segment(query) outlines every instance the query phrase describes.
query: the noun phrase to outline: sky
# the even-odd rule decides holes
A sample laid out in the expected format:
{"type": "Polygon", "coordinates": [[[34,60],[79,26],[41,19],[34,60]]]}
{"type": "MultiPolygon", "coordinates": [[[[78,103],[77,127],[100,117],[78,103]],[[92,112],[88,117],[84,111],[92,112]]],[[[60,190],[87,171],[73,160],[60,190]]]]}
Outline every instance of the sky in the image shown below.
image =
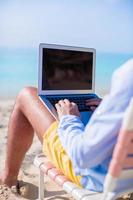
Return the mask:
{"type": "Polygon", "coordinates": [[[72,45],[90,47],[95,47],[98,51],[103,52],[107,51],[110,52],[133,53],[133,27],[132,23],[133,19],[133,0],[65,0],[0,0],[0,48],[38,48],[39,43],[51,43],[72,45]]]}

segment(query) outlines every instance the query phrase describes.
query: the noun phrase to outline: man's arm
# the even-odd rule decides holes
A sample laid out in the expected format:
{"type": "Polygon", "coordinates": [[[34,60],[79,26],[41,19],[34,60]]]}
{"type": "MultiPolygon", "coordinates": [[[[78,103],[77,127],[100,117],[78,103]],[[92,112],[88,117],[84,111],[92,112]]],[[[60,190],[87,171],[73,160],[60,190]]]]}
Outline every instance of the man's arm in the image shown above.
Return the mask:
{"type": "MultiPolygon", "coordinates": [[[[88,125],[85,128],[84,126],[80,119],[78,115],[74,114],[74,107],[73,110],[73,114],[69,114],[68,111],[69,110],[65,104],[63,105],[63,101],[61,102],[63,109],[67,109],[67,113],[66,115],[62,115],[60,119],[58,133],[63,146],[71,159],[77,173],[79,168],[87,168],[95,166],[102,162],[113,149],[114,145],[114,141],[116,140],[118,129],[120,128],[121,120],[121,115],[116,115],[114,112],[111,117],[109,114],[111,104],[106,112],[103,111],[103,106],[104,104],[108,104],[107,102],[111,100],[111,103],[112,101],[109,96],[104,99],[102,104],[97,109],[94,113],[88,125]]],[[[72,107],[71,103],[70,104],[72,107]]],[[[60,108],[61,110],[61,105],[60,108]]]]}

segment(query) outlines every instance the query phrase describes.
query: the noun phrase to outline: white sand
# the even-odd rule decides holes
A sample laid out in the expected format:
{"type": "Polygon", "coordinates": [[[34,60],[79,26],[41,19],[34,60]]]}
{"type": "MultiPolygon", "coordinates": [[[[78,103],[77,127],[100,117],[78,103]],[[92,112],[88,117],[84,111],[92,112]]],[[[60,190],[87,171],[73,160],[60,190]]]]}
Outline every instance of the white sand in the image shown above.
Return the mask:
{"type": "MultiPolygon", "coordinates": [[[[7,190],[4,192],[8,195],[5,198],[3,194],[1,194],[4,190],[0,189],[0,200],[8,200],[6,199],[12,200],[25,199],[29,199],[33,200],[37,199],[37,195],[38,187],[37,188],[38,182],[38,171],[34,165],[33,164],[34,156],[40,153],[41,153],[41,145],[37,138],[35,136],[33,144],[30,149],[26,155],[23,163],[21,168],[19,178],[25,182],[27,183],[28,189],[28,194],[26,198],[23,198],[19,196],[14,195],[7,190]]],[[[0,100],[0,170],[2,170],[4,166],[5,154],[6,150],[7,136],[7,131],[8,123],[11,112],[13,108],[14,101],[10,100],[0,100]]],[[[62,200],[60,199],[65,200],[73,199],[60,188],[47,177],[45,177],[46,189],[45,193],[46,197],[45,199],[50,200],[62,200]]],[[[133,198],[129,198],[129,196],[127,196],[123,199],[129,200],[127,199],[133,199],[133,198]]]]}

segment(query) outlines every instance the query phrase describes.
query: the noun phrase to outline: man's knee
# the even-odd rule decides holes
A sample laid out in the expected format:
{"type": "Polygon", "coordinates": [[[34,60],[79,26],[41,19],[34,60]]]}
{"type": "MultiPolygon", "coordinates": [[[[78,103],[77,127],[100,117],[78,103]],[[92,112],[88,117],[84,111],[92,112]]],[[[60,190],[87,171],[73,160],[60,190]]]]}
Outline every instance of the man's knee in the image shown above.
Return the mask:
{"type": "Polygon", "coordinates": [[[32,98],[33,96],[37,96],[37,88],[33,87],[26,87],[22,89],[19,93],[16,99],[16,105],[17,103],[20,107],[22,103],[27,102],[28,104],[28,99],[32,98]]]}

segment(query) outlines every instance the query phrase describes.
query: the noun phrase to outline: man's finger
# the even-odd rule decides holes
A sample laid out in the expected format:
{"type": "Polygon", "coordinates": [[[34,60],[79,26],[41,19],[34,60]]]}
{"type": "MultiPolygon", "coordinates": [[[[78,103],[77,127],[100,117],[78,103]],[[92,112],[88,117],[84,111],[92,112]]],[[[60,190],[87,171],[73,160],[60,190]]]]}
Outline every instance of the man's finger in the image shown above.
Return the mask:
{"type": "Polygon", "coordinates": [[[64,100],[61,100],[57,103],[61,106],[64,106],[65,103],[64,100]]]}
{"type": "Polygon", "coordinates": [[[55,106],[58,112],[59,109],[60,111],[60,107],[59,103],[56,103],[55,106]]]}
{"type": "Polygon", "coordinates": [[[86,100],[86,105],[91,106],[95,106],[99,105],[99,102],[87,102],[86,100]]]}
{"type": "Polygon", "coordinates": [[[90,107],[93,112],[96,108],[96,106],[92,106],[90,107]]]}
{"type": "Polygon", "coordinates": [[[64,102],[68,105],[70,105],[70,101],[68,99],[64,99],[64,102]]]}
{"type": "Polygon", "coordinates": [[[101,100],[102,99],[89,99],[87,100],[86,101],[86,105],[92,106],[90,105],[95,106],[96,106],[100,104],[101,100]]]}
{"type": "Polygon", "coordinates": [[[76,106],[78,105],[74,102],[71,102],[71,105],[76,106]]]}

